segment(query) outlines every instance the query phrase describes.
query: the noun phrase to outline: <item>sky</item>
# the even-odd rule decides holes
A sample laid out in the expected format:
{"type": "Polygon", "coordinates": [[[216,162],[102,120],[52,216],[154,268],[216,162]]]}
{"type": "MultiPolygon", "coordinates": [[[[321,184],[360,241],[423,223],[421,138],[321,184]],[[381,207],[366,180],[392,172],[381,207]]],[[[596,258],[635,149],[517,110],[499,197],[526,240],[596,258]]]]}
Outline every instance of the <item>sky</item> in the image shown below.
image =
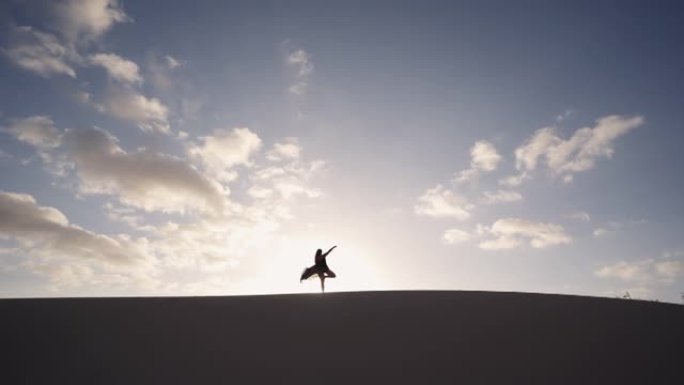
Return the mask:
{"type": "Polygon", "coordinates": [[[338,246],[327,259],[338,278],[326,282],[327,291],[384,290],[475,290],[556,293],[682,302],[684,296],[684,178],[683,173],[684,27],[680,21],[682,7],[675,1],[371,1],[198,1],[132,1],[99,0],[13,1],[0,4],[0,297],[218,295],[316,292],[319,282],[297,280],[303,268],[312,264],[315,250],[338,246]]]}

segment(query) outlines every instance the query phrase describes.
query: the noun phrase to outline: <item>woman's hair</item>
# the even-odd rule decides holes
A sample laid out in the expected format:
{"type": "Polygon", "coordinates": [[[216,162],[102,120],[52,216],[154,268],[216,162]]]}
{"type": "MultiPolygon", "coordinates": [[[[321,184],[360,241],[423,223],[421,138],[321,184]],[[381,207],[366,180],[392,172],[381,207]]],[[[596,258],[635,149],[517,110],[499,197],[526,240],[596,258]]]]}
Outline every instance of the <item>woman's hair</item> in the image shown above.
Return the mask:
{"type": "Polygon", "coordinates": [[[320,257],[322,255],[322,251],[321,249],[317,249],[316,253],[316,257],[320,257]]]}

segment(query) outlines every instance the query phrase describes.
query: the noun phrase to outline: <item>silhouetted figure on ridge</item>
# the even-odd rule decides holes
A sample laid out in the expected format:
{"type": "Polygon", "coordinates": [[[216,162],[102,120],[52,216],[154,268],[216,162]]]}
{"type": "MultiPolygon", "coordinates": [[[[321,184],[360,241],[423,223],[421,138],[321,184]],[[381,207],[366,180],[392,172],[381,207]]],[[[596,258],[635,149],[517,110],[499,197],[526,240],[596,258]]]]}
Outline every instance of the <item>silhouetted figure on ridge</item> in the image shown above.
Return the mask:
{"type": "Polygon", "coordinates": [[[321,282],[321,289],[323,293],[325,290],[325,285],[324,283],[326,278],[335,278],[336,274],[327,266],[326,257],[331,251],[338,246],[334,246],[325,253],[322,253],[322,249],[317,249],[315,257],[315,265],[311,267],[306,268],[303,272],[300,278],[300,282],[304,280],[309,278],[314,275],[318,275],[321,282]]]}

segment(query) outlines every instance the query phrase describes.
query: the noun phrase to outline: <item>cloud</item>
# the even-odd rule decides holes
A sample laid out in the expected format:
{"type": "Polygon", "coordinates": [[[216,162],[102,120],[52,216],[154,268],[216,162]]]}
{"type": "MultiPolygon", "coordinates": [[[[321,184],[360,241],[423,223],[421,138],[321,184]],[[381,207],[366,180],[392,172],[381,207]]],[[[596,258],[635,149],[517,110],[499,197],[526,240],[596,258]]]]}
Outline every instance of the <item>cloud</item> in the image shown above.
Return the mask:
{"type": "Polygon", "coordinates": [[[523,181],[530,177],[525,173],[519,173],[521,174],[506,177],[499,180],[499,184],[503,186],[514,187],[521,185],[523,181]]]}
{"type": "Polygon", "coordinates": [[[242,185],[247,187],[247,193],[252,199],[247,203],[230,205],[221,216],[203,216],[199,220],[188,223],[172,223],[159,227],[155,232],[165,241],[154,244],[166,261],[175,268],[185,269],[192,267],[205,271],[220,271],[234,269],[237,261],[244,257],[263,254],[271,243],[272,237],[284,221],[293,218],[292,204],[295,199],[312,199],[321,195],[321,190],[311,186],[311,179],[322,171],[325,163],[319,160],[307,161],[300,159],[290,159],[276,165],[264,162],[259,158],[247,161],[253,164],[247,180],[242,185]]]}
{"type": "Polygon", "coordinates": [[[46,78],[56,75],[64,75],[75,78],[76,74],[71,62],[77,60],[78,54],[72,49],[62,44],[55,36],[48,33],[41,32],[27,26],[21,26],[13,29],[10,34],[10,38],[9,47],[2,50],[7,57],[18,66],[46,78]]]}
{"type": "Polygon", "coordinates": [[[112,78],[123,83],[134,84],[140,84],[143,80],[139,72],[139,68],[137,64],[112,53],[100,53],[90,56],[90,62],[95,65],[103,67],[109,75],[112,78]]]}
{"type": "Polygon", "coordinates": [[[170,222],[162,226],[157,227],[154,233],[158,240],[153,243],[155,250],[160,256],[164,262],[165,266],[172,270],[181,269],[185,274],[189,271],[215,272],[233,269],[239,259],[247,256],[252,252],[266,247],[270,238],[280,225],[277,219],[259,212],[253,212],[251,208],[244,207],[228,215],[222,216],[207,217],[187,223],[178,223],[170,222]]]}
{"type": "Polygon", "coordinates": [[[199,160],[205,170],[214,177],[223,182],[228,182],[234,180],[237,176],[233,167],[240,165],[250,166],[251,162],[251,157],[261,146],[261,139],[253,132],[246,128],[235,128],[231,130],[223,129],[216,129],[212,135],[201,137],[198,142],[189,144],[187,150],[188,154],[195,159],[199,160]]]}
{"type": "Polygon", "coordinates": [[[654,266],[656,274],[661,277],[667,280],[673,280],[676,278],[684,275],[684,261],[680,260],[667,260],[665,261],[656,262],[654,266]]]}
{"type": "MultiPolygon", "coordinates": [[[[37,30],[29,26],[12,27],[8,47],[2,49],[3,53],[13,62],[20,67],[46,78],[58,75],[65,75],[76,79],[75,65],[83,65],[87,62],[79,52],[87,48],[87,43],[91,42],[98,38],[111,28],[115,23],[124,22],[130,20],[121,8],[118,0],[65,0],[49,3],[49,10],[52,16],[49,20],[50,28],[55,34],[37,30]]],[[[124,76],[123,71],[129,71],[133,63],[125,61],[114,63],[112,58],[104,58],[96,56],[94,64],[105,66],[111,71],[117,71],[112,76],[124,76]],[[128,68],[122,68],[121,64],[126,64],[128,68]]],[[[115,55],[109,54],[119,59],[124,60],[115,55]]]]}
{"type": "Polygon", "coordinates": [[[226,211],[225,215],[217,216],[205,216],[196,221],[188,223],[171,223],[158,227],[155,232],[165,241],[154,244],[156,249],[172,267],[186,270],[192,267],[208,272],[222,271],[234,269],[237,262],[243,257],[263,254],[274,234],[284,221],[293,218],[291,201],[297,198],[315,198],[320,195],[320,191],[310,186],[310,178],[321,171],[324,163],[320,161],[289,160],[286,164],[272,165],[260,168],[257,160],[248,180],[252,183],[246,192],[254,199],[248,204],[233,204],[226,211]]]}
{"type": "Polygon", "coordinates": [[[441,239],[446,243],[451,245],[465,242],[471,239],[471,235],[469,233],[459,229],[452,228],[445,231],[441,239]]]}
{"type": "Polygon", "coordinates": [[[460,183],[469,181],[473,179],[483,172],[490,172],[495,170],[502,158],[497,152],[496,149],[492,143],[483,140],[475,143],[470,150],[471,159],[470,168],[462,171],[456,176],[455,180],[460,183]]]}
{"type": "Polygon", "coordinates": [[[684,276],[684,261],[680,259],[645,259],[630,262],[622,261],[612,264],[603,266],[594,272],[597,277],[604,278],[610,278],[628,282],[637,282],[643,285],[651,285],[659,282],[668,284],[674,282],[675,279],[684,276]]]}
{"type": "Polygon", "coordinates": [[[632,220],[620,221],[611,221],[607,222],[604,226],[596,228],[593,232],[594,237],[598,238],[633,226],[640,225],[646,223],[646,221],[642,219],[630,219],[632,220]]]}
{"type": "MultiPolygon", "coordinates": [[[[65,163],[58,157],[56,157],[53,150],[61,144],[61,133],[55,126],[51,118],[46,116],[33,116],[28,118],[16,119],[11,119],[8,126],[0,128],[0,130],[8,133],[12,135],[18,140],[34,147],[46,170],[55,175],[63,175],[65,172],[65,163]]],[[[25,164],[31,161],[31,158],[21,161],[25,164]]]]}
{"type": "Polygon", "coordinates": [[[96,260],[116,265],[132,265],[146,263],[148,257],[140,247],[135,245],[125,237],[112,237],[91,232],[70,223],[64,214],[52,207],[39,206],[34,198],[27,194],[7,192],[0,192],[0,233],[4,237],[9,237],[20,243],[23,249],[28,250],[29,254],[50,258],[76,257],[91,260],[96,260]]]}
{"type": "Polygon", "coordinates": [[[273,161],[279,161],[289,159],[298,159],[300,155],[302,149],[298,142],[296,138],[285,138],[282,142],[274,144],[272,148],[267,155],[267,159],[273,161]]]}
{"type": "Polygon", "coordinates": [[[616,278],[627,281],[641,279],[643,279],[647,273],[649,266],[653,261],[646,261],[635,263],[631,263],[623,261],[610,265],[603,266],[594,273],[599,277],[604,278],[616,278]]]}
{"type": "Polygon", "coordinates": [[[167,67],[172,70],[182,66],[182,63],[177,59],[169,55],[164,56],[164,57],[167,67]]]}
{"type": "MultiPolygon", "coordinates": [[[[110,77],[125,85],[140,84],[143,80],[137,64],[112,53],[97,53],[89,56],[85,53],[93,40],[99,37],[116,23],[129,20],[116,0],[65,0],[51,3],[53,28],[58,35],[38,31],[28,26],[13,28],[8,48],[1,49],[7,57],[20,67],[47,78],[56,75],[65,75],[76,78],[75,66],[95,65],[105,69],[110,77]]],[[[119,119],[132,122],[145,131],[169,132],[168,109],[162,102],[155,98],[149,98],[127,87],[110,88],[100,103],[94,104],[99,111],[119,119]]],[[[92,96],[87,92],[79,91],[76,96],[85,104],[91,104],[92,96]]]]}
{"type": "Polygon", "coordinates": [[[565,140],[557,136],[555,127],[547,127],[539,130],[521,146],[516,149],[515,153],[517,169],[524,172],[533,171],[539,162],[543,162],[554,175],[562,176],[566,183],[572,181],[572,174],[592,169],[599,158],[611,158],[614,152],[612,145],[615,140],[630,130],[643,124],[644,120],[641,116],[631,117],[612,115],[598,119],[593,127],[585,127],[577,130],[569,139],[565,140]]]}
{"type": "Polygon", "coordinates": [[[79,181],[79,191],[84,194],[98,194],[115,195],[120,202],[147,211],[178,212],[216,210],[220,211],[227,192],[217,183],[207,178],[183,159],[142,149],[135,152],[126,152],[119,145],[117,139],[102,129],[88,129],[86,130],[70,130],[65,133],[63,141],[66,148],[69,160],[73,162],[79,181]]]}
{"type": "Polygon", "coordinates": [[[460,220],[464,220],[470,217],[469,211],[473,209],[473,205],[468,203],[465,198],[445,188],[441,185],[438,185],[433,188],[426,190],[419,198],[414,208],[415,214],[441,218],[454,218],[460,220]]]}
{"type": "Polygon", "coordinates": [[[602,237],[614,231],[604,228],[598,228],[593,231],[593,236],[596,238],[602,237]]]}
{"type": "MultiPolygon", "coordinates": [[[[37,116],[17,121],[11,128],[15,135],[27,135],[17,127],[31,126],[31,136],[25,140],[39,149],[45,149],[43,161],[53,174],[65,177],[72,174],[78,177],[76,185],[80,194],[88,195],[97,194],[112,196],[125,206],[141,210],[184,214],[189,212],[216,213],[235,207],[235,203],[228,200],[229,189],[221,184],[233,181],[237,176],[234,168],[239,165],[253,167],[256,154],[261,146],[261,139],[247,128],[238,128],[231,130],[216,130],[213,135],[200,138],[197,142],[189,142],[187,150],[189,160],[159,153],[143,148],[133,152],[128,152],[121,148],[116,138],[106,131],[98,128],[77,130],[67,130],[63,133],[56,129],[50,118],[37,116]],[[192,160],[198,162],[202,171],[192,165],[192,160]],[[40,130],[33,129],[37,123],[40,130]]],[[[321,195],[321,190],[309,187],[309,179],[324,167],[325,163],[321,161],[304,162],[300,158],[301,146],[296,151],[289,146],[298,143],[297,138],[288,138],[273,147],[282,158],[277,165],[271,164],[258,165],[249,176],[251,184],[247,191],[248,195],[259,200],[261,206],[282,214],[288,210],[278,207],[299,196],[315,198],[321,195]]],[[[134,228],[145,229],[136,213],[126,209],[109,205],[110,218],[131,224],[134,228]]],[[[290,216],[283,214],[281,218],[290,216]]]]}
{"type": "MultiPolygon", "coordinates": [[[[224,193],[217,184],[207,179],[181,159],[144,150],[128,153],[119,147],[116,139],[105,131],[97,129],[81,130],[68,130],[59,141],[62,134],[58,132],[49,118],[37,116],[25,119],[11,127],[20,139],[28,132],[32,133],[26,141],[39,148],[54,148],[59,144],[63,144],[61,161],[69,162],[80,178],[80,192],[87,194],[121,194],[120,199],[127,204],[149,210],[159,209],[163,211],[182,212],[189,208],[202,208],[219,205],[224,193]],[[31,127],[31,131],[18,130],[17,127],[31,127]],[[40,130],[35,130],[35,123],[39,123],[40,130]]],[[[51,157],[43,160],[50,161],[51,157]]]]}
{"type": "MultiPolygon", "coordinates": [[[[161,56],[157,54],[148,54],[146,62],[146,72],[147,78],[156,91],[168,94],[175,92],[172,90],[187,88],[185,83],[174,77],[174,73],[183,65],[180,61],[169,55],[161,56]]],[[[192,102],[197,103],[195,100],[189,100],[185,98],[181,98],[184,103],[192,102]]],[[[181,106],[182,109],[187,109],[187,106],[181,106]]],[[[189,115],[184,112],[183,115],[189,115]]]]}
{"type": "Polygon", "coordinates": [[[60,134],[51,118],[44,116],[35,116],[26,118],[11,120],[9,126],[2,128],[11,134],[21,141],[40,149],[47,149],[57,147],[60,143],[60,134]]]}
{"type": "Polygon", "coordinates": [[[170,127],[168,121],[168,108],[159,100],[155,98],[148,98],[132,90],[124,88],[118,88],[110,90],[101,103],[97,105],[99,111],[116,118],[134,123],[144,131],[154,131],[164,133],[170,133],[170,127]]]}
{"type": "MultiPolygon", "coordinates": [[[[289,159],[285,164],[274,166],[260,167],[255,170],[250,177],[254,184],[248,191],[249,195],[257,199],[266,199],[276,203],[273,205],[279,205],[278,201],[287,201],[302,196],[310,198],[317,198],[323,194],[319,189],[309,187],[309,180],[316,174],[325,168],[325,162],[318,160],[310,162],[303,162],[297,159],[289,159]]],[[[283,211],[284,216],[288,217],[289,213],[283,211]]]]}
{"type": "Polygon", "coordinates": [[[295,76],[296,82],[289,88],[289,92],[298,95],[303,95],[306,91],[308,87],[308,79],[314,69],[314,66],[308,53],[302,49],[299,49],[288,54],[287,59],[287,64],[296,70],[295,76]]]}
{"type": "Polygon", "coordinates": [[[508,203],[522,200],[523,196],[519,192],[507,190],[499,190],[493,193],[488,191],[484,193],[482,199],[483,203],[488,204],[508,203]]]}
{"type": "Polygon", "coordinates": [[[109,235],[99,234],[70,223],[65,215],[55,208],[39,205],[33,196],[25,193],[0,192],[0,238],[12,240],[18,244],[13,253],[23,256],[21,263],[17,267],[48,278],[51,290],[60,291],[65,288],[86,286],[90,289],[108,287],[119,291],[127,287],[136,286],[138,290],[157,287],[160,283],[156,280],[158,259],[149,251],[153,249],[146,238],[133,239],[127,235],[109,235]]]}
{"type": "Polygon", "coordinates": [[[268,153],[258,153],[262,140],[248,129],[218,130],[208,137],[193,140],[189,134],[185,139],[195,150],[184,159],[144,149],[126,151],[114,136],[100,128],[59,130],[49,117],[35,116],[29,118],[12,120],[5,129],[34,148],[51,156],[41,158],[47,167],[53,162],[63,163],[65,172],[54,174],[67,183],[83,199],[95,194],[106,196],[104,208],[108,218],[128,225],[146,236],[136,238],[126,235],[101,235],[70,224],[65,215],[53,208],[40,206],[29,195],[9,193],[0,197],[0,238],[19,243],[14,252],[23,261],[14,267],[46,277],[51,287],[62,293],[71,288],[86,287],[93,293],[123,293],[127,290],[177,293],[200,277],[205,278],[207,273],[222,274],[222,278],[234,285],[236,280],[224,274],[236,269],[243,257],[263,255],[267,245],[284,222],[294,217],[295,200],[316,198],[322,194],[321,190],[311,186],[310,179],[324,168],[324,161],[303,161],[301,146],[296,138],[288,138],[273,145],[270,154],[279,157],[277,161],[267,159],[268,153]],[[229,198],[229,191],[204,163],[218,166],[224,171],[240,165],[248,166],[249,175],[239,187],[245,190],[240,203],[229,198]],[[184,217],[161,215],[149,216],[147,212],[178,213],[184,217]],[[178,278],[177,269],[183,269],[183,278],[178,278]]]}
{"type": "MultiPolygon", "coordinates": [[[[16,253],[24,261],[16,267],[48,278],[50,285],[61,293],[71,288],[86,287],[93,293],[122,293],[126,290],[178,293],[198,279],[204,280],[208,274],[218,274],[233,286],[240,277],[228,275],[239,266],[242,258],[264,255],[276,232],[286,221],[294,217],[293,209],[298,199],[312,199],[322,195],[321,190],[311,185],[311,179],[324,168],[325,162],[303,160],[301,145],[297,153],[285,147],[272,146],[282,158],[276,162],[266,159],[267,153],[258,153],[262,141],[249,129],[219,130],[208,142],[203,138],[194,142],[202,155],[179,158],[143,149],[126,151],[114,136],[101,129],[58,130],[48,117],[33,117],[22,121],[40,123],[49,128],[26,142],[53,156],[42,160],[65,162],[67,173],[57,175],[69,184],[81,199],[95,194],[107,196],[103,209],[110,220],[115,220],[145,234],[137,238],[125,235],[108,236],[94,233],[71,224],[58,209],[39,206],[32,197],[21,194],[0,198],[0,238],[19,243],[16,253]],[[239,186],[247,194],[237,194],[242,202],[229,200],[229,191],[201,164],[207,155],[222,149],[232,157],[224,158],[222,153],[215,154],[223,166],[249,165],[249,176],[239,186]],[[178,213],[184,216],[148,215],[152,212],[178,213]],[[29,202],[22,206],[16,200],[29,202]]],[[[300,144],[295,138],[287,138],[278,144],[300,144]]]]}
{"type": "Polygon", "coordinates": [[[63,0],[65,1],[54,2],[53,7],[55,17],[53,21],[54,27],[69,41],[73,42],[94,40],[99,37],[109,30],[114,24],[129,21],[130,19],[125,13],[117,0],[63,0]]]}
{"type": "Polygon", "coordinates": [[[556,123],[560,123],[566,120],[570,117],[576,112],[571,109],[567,109],[561,113],[557,115],[556,115],[555,119],[556,123]]]}
{"type": "Polygon", "coordinates": [[[591,221],[591,217],[590,214],[584,211],[577,211],[567,215],[567,219],[568,218],[583,222],[587,222],[591,221]]]}
{"type": "Polygon", "coordinates": [[[661,255],[661,257],[667,259],[684,257],[684,249],[671,249],[673,250],[668,250],[664,251],[661,255]]]}
{"type": "Polygon", "coordinates": [[[552,246],[571,243],[572,239],[560,225],[549,223],[535,222],[518,218],[505,218],[497,220],[490,228],[483,229],[483,233],[490,233],[495,239],[486,240],[480,243],[479,247],[486,250],[494,250],[515,248],[525,243],[529,243],[532,248],[544,248],[552,246]]]}
{"type": "Polygon", "coordinates": [[[288,64],[296,66],[298,70],[297,75],[300,77],[308,76],[309,74],[313,72],[314,67],[311,62],[309,54],[305,51],[301,49],[290,53],[287,58],[288,64]]]}

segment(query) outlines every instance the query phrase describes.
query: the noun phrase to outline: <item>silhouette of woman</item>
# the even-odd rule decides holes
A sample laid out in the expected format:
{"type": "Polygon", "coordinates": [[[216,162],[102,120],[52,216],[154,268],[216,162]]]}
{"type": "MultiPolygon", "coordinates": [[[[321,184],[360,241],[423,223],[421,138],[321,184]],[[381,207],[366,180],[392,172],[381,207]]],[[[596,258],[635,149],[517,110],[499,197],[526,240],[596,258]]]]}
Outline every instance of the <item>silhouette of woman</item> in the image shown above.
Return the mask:
{"type": "Polygon", "coordinates": [[[324,284],[326,278],[335,278],[336,274],[327,266],[326,257],[331,251],[338,246],[334,246],[325,253],[322,253],[322,249],[317,249],[315,257],[315,265],[307,268],[304,270],[300,278],[300,283],[304,280],[309,278],[314,275],[318,275],[321,283],[321,290],[324,294],[325,288],[325,282],[324,284]]]}

